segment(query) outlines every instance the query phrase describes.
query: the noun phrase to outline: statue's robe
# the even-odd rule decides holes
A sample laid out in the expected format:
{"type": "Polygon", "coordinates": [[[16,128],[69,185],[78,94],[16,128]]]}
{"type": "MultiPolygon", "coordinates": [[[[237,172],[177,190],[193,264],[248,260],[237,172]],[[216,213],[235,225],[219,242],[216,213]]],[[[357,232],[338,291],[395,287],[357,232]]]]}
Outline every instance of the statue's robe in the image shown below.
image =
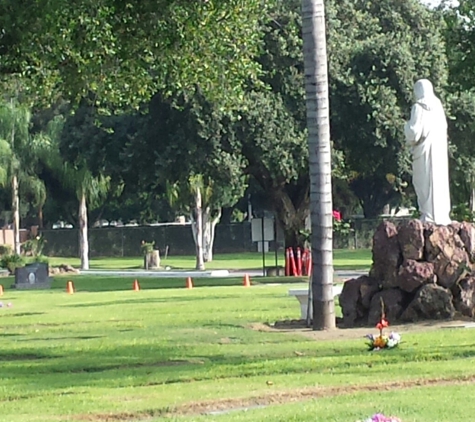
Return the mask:
{"type": "Polygon", "coordinates": [[[448,165],[447,123],[443,107],[439,99],[434,95],[432,85],[428,80],[421,80],[415,83],[414,89],[416,97],[416,102],[412,109],[410,121],[406,123],[405,128],[406,141],[412,147],[413,167],[413,183],[417,197],[422,222],[430,222],[442,225],[451,224],[450,213],[451,206],[450,199],[448,165]]]}

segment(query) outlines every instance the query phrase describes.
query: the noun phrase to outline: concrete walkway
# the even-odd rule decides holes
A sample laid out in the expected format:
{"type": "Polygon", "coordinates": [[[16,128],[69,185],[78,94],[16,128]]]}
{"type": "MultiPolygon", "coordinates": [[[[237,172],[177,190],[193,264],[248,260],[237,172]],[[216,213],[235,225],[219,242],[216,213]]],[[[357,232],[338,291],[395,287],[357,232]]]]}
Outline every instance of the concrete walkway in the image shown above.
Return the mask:
{"type": "Polygon", "coordinates": [[[129,270],[118,271],[114,270],[81,270],[80,274],[84,275],[117,276],[144,277],[169,278],[188,277],[198,278],[219,277],[227,277],[231,275],[228,270],[195,271],[190,271],[182,270],[184,271],[168,270],[129,270]]]}
{"type": "MultiPolygon", "coordinates": [[[[253,278],[263,276],[262,270],[240,270],[236,271],[222,270],[197,271],[191,270],[192,271],[162,270],[81,270],[80,274],[86,275],[105,276],[119,276],[142,277],[170,278],[187,277],[197,278],[220,277],[242,277],[246,274],[253,278]]],[[[367,273],[367,271],[361,270],[338,270],[334,273],[342,282],[352,278],[356,278],[367,273]]]]}

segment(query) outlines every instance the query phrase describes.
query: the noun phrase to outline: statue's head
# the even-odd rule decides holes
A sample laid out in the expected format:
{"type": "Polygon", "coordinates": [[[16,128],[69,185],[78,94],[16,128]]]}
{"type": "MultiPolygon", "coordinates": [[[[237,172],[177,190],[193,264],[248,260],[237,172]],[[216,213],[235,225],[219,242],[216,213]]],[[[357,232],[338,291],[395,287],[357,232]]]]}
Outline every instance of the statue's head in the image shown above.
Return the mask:
{"type": "Polygon", "coordinates": [[[425,79],[420,79],[415,83],[414,88],[414,92],[416,100],[419,100],[425,97],[429,96],[434,95],[433,87],[432,83],[429,80],[425,79]]]}

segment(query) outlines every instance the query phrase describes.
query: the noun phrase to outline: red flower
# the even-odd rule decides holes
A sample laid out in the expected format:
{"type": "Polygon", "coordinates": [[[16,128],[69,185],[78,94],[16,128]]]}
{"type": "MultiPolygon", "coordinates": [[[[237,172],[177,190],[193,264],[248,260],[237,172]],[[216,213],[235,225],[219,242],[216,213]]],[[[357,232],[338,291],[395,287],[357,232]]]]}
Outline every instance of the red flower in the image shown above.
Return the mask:
{"type": "Polygon", "coordinates": [[[383,318],[380,321],[376,326],[376,327],[378,330],[382,330],[384,328],[388,327],[389,325],[388,321],[383,318]]]}
{"type": "Polygon", "coordinates": [[[338,210],[333,210],[332,214],[333,218],[335,218],[336,221],[341,221],[342,217],[341,216],[341,212],[337,211],[338,210]]]}

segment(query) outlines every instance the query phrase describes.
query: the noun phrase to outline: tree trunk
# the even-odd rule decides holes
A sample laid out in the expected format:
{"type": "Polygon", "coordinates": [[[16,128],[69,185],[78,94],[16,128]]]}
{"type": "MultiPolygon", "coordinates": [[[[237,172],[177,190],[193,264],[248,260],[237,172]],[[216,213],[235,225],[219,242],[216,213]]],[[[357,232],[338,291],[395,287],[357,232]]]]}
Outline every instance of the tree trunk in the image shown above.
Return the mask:
{"type": "Polygon", "coordinates": [[[12,201],[13,223],[14,249],[15,254],[21,254],[20,233],[20,224],[19,201],[19,187],[18,178],[16,174],[12,177],[12,201]]]}
{"type": "Polygon", "coordinates": [[[297,247],[304,248],[305,236],[301,233],[305,228],[306,218],[308,214],[308,204],[297,209],[293,208],[293,212],[280,212],[278,208],[276,210],[276,217],[283,231],[285,248],[291,248],[296,249],[297,247]]]}
{"type": "Polygon", "coordinates": [[[38,227],[39,229],[43,229],[43,205],[40,205],[38,208],[38,227]]]}
{"type": "Polygon", "coordinates": [[[88,227],[87,210],[86,197],[84,192],[82,190],[79,203],[79,245],[81,264],[81,270],[89,270],[89,255],[88,232],[88,227]]]}
{"type": "Polygon", "coordinates": [[[216,224],[220,221],[221,215],[221,209],[219,209],[217,216],[213,218],[211,215],[211,210],[208,206],[203,214],[203,252],[204,262],[211,262],[213,258],[213,247],[215,234],[215,230],[216,224]]]}
{"type": "Polygon", "coordinates": [[[335,316],[333,290],[332,221],[331,155],[328,88],[327,63],[324,0],[302,0],[302,23],[307,119],[309,151],[310,195],[310,206],[312,233],[311,239],[313,264],[312,273],[313,322],[313,330],[335,329],[335,316]]]}
{"type": "Polygon", "coordinates": [[[194,232],[196,251],[196,270],[203,270],[205,269],[203,253],[203,223],[202,204],[201,189],[198,187],[195,192],[195,211],[194,232]]]}
{"type": "Polygon", "coordinates": [[[294,249],[298,247],[303,248],[305,237],[300,232],[306,228],[306,220],[309,214],[309,187],[307,183],[299,189],[289,192],[289,186],[283,189],[274,187],[268,189],[272,192],[271,195],[272,205],[275,211],[275,215],[284,234],[285,248],[290,247],[294,249]]]}
{"type": "Polygon", "coordinates": [[[472,187],[470,190],[470,211],[473,213],[475,213],[475,188],[472,187]]]}

